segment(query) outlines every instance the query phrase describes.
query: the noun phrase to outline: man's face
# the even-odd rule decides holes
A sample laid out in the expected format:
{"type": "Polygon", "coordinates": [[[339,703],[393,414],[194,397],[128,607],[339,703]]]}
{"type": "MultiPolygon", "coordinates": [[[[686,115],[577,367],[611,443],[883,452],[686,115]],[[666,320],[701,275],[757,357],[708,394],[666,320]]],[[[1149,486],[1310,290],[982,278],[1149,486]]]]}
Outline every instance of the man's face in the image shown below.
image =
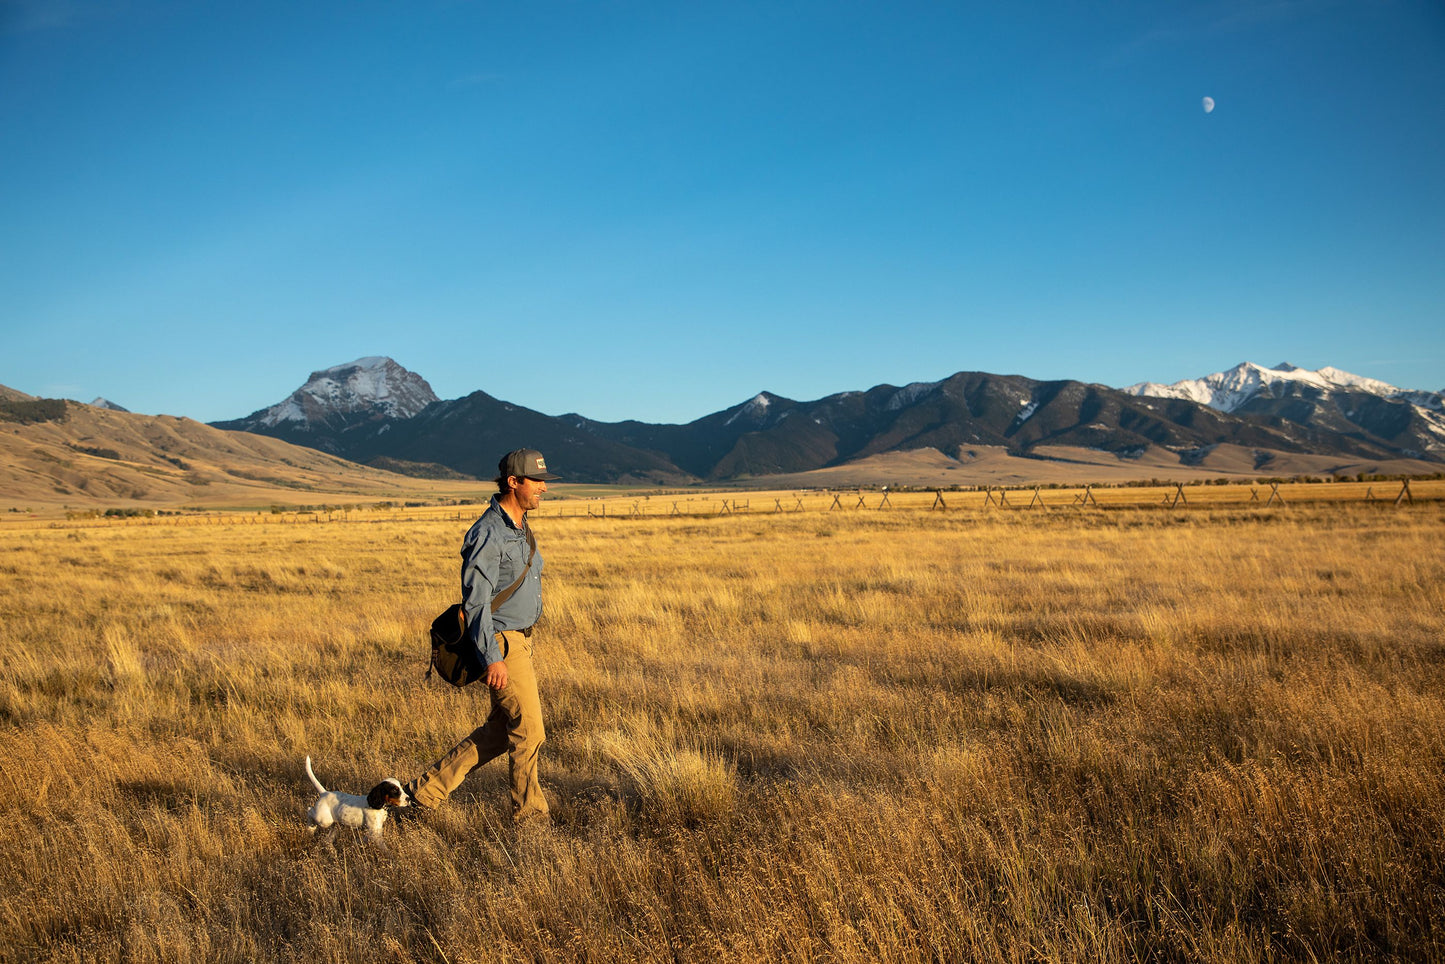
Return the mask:
{"type": "Polygon", "coordinates": [[[537,508],[540,504],[542,495],[546,492],[547,488],[546,482],[523,477],[514,478],[515,483],[513,491],[519,508],[525,511],[537,508]]]}

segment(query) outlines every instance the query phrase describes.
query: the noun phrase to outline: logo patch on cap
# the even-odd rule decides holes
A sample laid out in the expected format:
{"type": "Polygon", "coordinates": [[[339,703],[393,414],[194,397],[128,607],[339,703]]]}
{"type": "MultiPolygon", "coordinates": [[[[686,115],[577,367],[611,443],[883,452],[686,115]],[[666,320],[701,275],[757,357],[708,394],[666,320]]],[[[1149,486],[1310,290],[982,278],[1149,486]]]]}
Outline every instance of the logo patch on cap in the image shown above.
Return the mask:
{"type": "Polygon", "coordinates": [[[538,457],[536,460],[536,467],[543,472],[547,471],[547,469],[544,458],[538,457]]]}

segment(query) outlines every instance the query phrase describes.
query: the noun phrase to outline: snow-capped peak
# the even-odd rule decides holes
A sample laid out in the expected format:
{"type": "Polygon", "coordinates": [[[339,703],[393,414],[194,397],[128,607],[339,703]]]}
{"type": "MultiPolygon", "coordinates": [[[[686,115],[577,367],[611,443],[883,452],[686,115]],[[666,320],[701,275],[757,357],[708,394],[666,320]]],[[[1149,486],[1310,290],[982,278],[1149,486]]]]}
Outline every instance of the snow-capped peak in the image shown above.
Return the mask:
{"type": "Polygon", "coordinates": [[[367,356],[348,363],[333,366],[318,373],[313,373],[313,377],[318,374],[343,373],[352,369],[371,370],[385,369],[389,364],[400,368],[391,358],[384,356],[367,356]]]}
{"type": "Polygon", "coordinates": [[[92,407],[120,412],[129,412],[129,410],[103,397],[98,397],[88,404],[92,407]]]}
{"type": "Polygon", "coordinates": [[[306,383],[285,400],[251,416],[257,424],[270,428],[289,421],[304,426],[338,415],[374,415],[392,418],[410,418],[438,399],[426,380],[385,356],[370,356],[313,372],[306,383]]]}
{"type": "Polygon", "coordinates": [[[766,416],[771,405],[772,399],[766,392],[760,392],[740,407],[724,424],[730,425],[740,417],[746,417],[753,420],[761,420],[766,416]]]}
{"type": "Polygon", "coordinates": [[[1326,365],[1316,373],[1332,384],[1340,386],[1354,388],[1374,394],[1382,395],[1387,397],[1402,394],[1402,390],[1388,383],[1366,377],[1355,375],[1326,365]]]}
{"type": "Polygon", "coordinates": [[[1275,387],[1290,383],[1307,384],[1323,390],[1350,389],[1392,398],[1406,393],[1387,383],[1327,367],[1312,371],[1284,362],[1270,368],[1246,362],[1226,371],[1168,384],[1146,382],[1126,387],[1123,391],[1142,396],[1188,399],[1224,412],[1232,412],[1261,392],[1272,392],[1275,387]]]}

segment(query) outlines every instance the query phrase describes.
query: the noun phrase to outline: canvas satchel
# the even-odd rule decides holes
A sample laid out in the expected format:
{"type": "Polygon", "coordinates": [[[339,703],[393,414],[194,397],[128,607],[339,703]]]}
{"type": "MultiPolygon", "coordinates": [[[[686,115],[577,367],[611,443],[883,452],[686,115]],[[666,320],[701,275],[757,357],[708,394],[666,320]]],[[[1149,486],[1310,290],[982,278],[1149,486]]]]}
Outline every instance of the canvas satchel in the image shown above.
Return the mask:
{"type": "MultiPolygon", "coordinates": [[[[468,636],[465,612],[461,602],[450,606],[432,621],[430,632],[431,650],[431,662],[425,678],[429,679],[434,673],[452,686],[463,687],[485,675],[486,669],[480,662],[468,636]]],[[[536,542],[529,527],[525,531],[529,552],[526,564],[520,576],[508,587],[493,597],[489,609],[494,613],[519,588],[530,570],[536,551],[536,542]]]]}

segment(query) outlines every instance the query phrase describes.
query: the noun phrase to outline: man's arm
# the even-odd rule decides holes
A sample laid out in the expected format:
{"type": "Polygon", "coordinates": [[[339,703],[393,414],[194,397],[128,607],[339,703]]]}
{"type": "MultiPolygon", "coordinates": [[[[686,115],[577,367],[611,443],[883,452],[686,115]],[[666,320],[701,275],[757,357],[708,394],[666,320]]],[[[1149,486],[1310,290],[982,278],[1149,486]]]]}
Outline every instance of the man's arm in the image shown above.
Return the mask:
{"type": "Polygon", "coordinates": [[[462,569],[463,606],[466,617],[469,637],[475,647],[481,665],[488,667],[489,686],[491,673],[490,668],[495,664],[500,665],[503,657],[496,639],[490,606],[499,574],[501,555],[499,542],[490,531],[484,529],[466,554],[462,569]]]}

